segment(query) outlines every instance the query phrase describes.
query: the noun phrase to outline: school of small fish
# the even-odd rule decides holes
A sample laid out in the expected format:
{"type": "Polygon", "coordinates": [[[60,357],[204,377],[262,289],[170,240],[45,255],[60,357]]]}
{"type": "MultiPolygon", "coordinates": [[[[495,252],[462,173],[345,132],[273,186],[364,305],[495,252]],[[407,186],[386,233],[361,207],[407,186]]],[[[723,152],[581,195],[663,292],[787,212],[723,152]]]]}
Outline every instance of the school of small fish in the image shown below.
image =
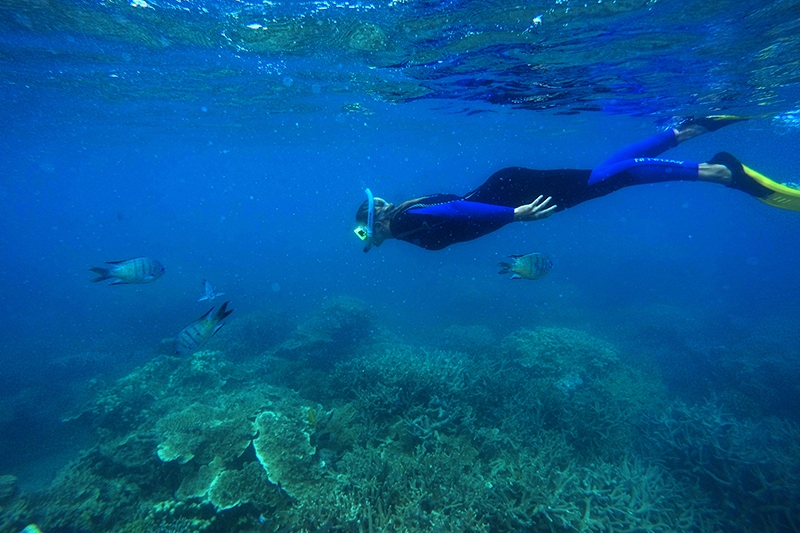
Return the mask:
{"type": "MultiPolygon", "coordinates": [[[[158,280],[166,271],[165,267],[157,260],[147,257],[138,257],[126,260],[106,262],[110,267],[93,267],[89,270],[98,276],[92,280],[93,283],[111,279],[109,285],[136,284],[147,284],[158,280]]],[[[224,320],[234,311],[228,308],[229,301],[225,301],[219,308],[213,307],[178,333],[174,341],[174,354],[179,355],[187,355],[196,352],[210,340],[224,324],[224,320]]],[[[548,256],[540,252],[509,256],[512,262],[500,262],[500,274],[511,274],[510,279],[519,279],[536,280],[545,276],[552,270],[553,264],[548,256]]],[[[225,293],[218,292],[208,280],[202,279],[204,293],[197,302],[214,301],[225,293]]]]}
{"type": "MultiPolygon", "coordinates": [[[[145,284],[154,282],[165,274],[166,268],[158,261],[148,257],[138,257],[133,259],[105,262],[112,267],[93,267],[88,269],[98,276],[92,280],[93,283],[111,279],[110,285],[133,284],[145,284]]],[[[224,320],[234,311],[226,309],[230,302],[224,302],[215,313],[213,307],[202,316],[181,330],[176,337],[174,342],[175,346],[174,353],[178,355],[186,355],[196,352],[214,336],[224,324],[224,320]]],[[[203,279],[204,294],[197,302],[212,301],[225,293],[218,292],[209,281],[203,279]]]]}

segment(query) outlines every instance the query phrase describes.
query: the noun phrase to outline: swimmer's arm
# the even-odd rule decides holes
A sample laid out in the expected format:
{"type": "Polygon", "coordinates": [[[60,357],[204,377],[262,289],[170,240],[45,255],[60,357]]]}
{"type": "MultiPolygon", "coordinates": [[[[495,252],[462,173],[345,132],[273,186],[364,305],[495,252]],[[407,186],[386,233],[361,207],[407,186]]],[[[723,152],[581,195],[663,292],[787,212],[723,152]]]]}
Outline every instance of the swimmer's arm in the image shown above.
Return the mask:
{"type": "Polygon", "coordinates": [[[473,222],[484,222],[491,223],[506,224],[514,221],[514,209],[509,207],[473,202],[462,200],[456,200],[439,204],[429,206],[414,208],[408,210],[408,214],[437,216],[453,220],[469,220],[473,222]]]}
{"type": "Polygon", "coordinates": [[[410,214],[430,215],[442,217],[454,220],[468,220],[486,222],[492,222],[504,224],[516,221],[530,221],[542,219],[552,215],[557,206],[548,206],[553,197],[545,198],[541,195],[531,203],[513,209],[509,207],[459,200],[423,207],[408,209],[410,214]]]}
{"type": "Polygon", "coordinates": [[[548,196],[545,200],[542,194],[538,198],[531,203],[518,207],[514,209],[514,221],[530,221],[542,219],[548,217],[553,214],[557,206],[555,205],[548,207],[549,202],[553,199],[548,196]]]}

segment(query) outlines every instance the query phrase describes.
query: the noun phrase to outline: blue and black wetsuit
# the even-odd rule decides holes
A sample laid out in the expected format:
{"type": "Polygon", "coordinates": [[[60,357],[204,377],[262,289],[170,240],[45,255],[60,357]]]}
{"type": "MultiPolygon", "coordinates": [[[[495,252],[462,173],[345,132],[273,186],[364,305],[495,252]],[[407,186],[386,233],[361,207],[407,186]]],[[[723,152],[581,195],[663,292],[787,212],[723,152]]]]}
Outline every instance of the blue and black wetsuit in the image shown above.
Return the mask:
{"type": "Polygon", "coordinates": [[[656,158],[659,154],[677,145],[674,132],[670,130],[623,148],[594,170],[567,169],[549,170],[535,170],[518,167],[505,168],[495,173],[481,186],[464,196],[436,194],[416,199],[400,205],[391,220],[391,230],[393,237],[430,250],[439,250],[456,243],[472,240],[497,230],[514,220],[514,208],[531,203],[540,195],[552,197],[551,205],[556,205],[559,211],[632,185],[684,180],[693,181],[698,179],[698,163],[677,161],[656,158]]]}

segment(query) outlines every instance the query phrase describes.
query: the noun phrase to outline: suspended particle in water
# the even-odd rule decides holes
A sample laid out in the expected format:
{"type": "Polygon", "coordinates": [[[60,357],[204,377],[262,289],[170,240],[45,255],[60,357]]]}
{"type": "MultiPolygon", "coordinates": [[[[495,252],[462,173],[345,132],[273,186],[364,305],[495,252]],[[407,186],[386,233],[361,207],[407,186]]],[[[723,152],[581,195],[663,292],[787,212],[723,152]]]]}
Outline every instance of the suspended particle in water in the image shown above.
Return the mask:
{"type": "Polygon", "coordinates": [[[284,77],[282,81],[284,86],[289,87],[290,87],[293,85],[294,81],[291,77],[287,76],[285,77],[284,77]]]}

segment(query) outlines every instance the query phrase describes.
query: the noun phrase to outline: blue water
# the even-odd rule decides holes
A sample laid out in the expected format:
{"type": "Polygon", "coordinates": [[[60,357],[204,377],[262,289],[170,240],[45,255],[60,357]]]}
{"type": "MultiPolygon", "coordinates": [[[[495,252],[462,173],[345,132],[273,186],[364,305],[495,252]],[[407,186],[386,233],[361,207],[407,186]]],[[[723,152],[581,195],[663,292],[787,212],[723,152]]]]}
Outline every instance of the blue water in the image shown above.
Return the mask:
{"type": "MultiPolygon", "coordinates": [[[[434,345],[441,331],[452,325],[485,325],[501,336],[525,328],[554,325],[582,329],[629,350],[656,354],[671,397],[697,403],[737,386],[719,363],[729,353],[752,354],[749,364],[779,399],[760,405],[761,414],[800,423],[799,344],[800,214],[772,208],[736,191],[705,183],[675,183],[629,188],[534,223],[514,224],[483,238],[435,253],[392,241],[366,254],[351,230],[365,187],[394,202],[434,192],[465,194],[501,167],[592,168],[622,146],[656,133],[675,116],[739,112],[756,118],[695,139],[669,152],[670,158],[703,161],[724,149],[771,178],[797,182],[800,162],[799,3],[605,2],[591,5],[562,0],[513,6],[471,2],[360,4],[316,2],[246,3],[151,2],[146,9],[122,2],[63,1],[0,4],[0,301],[3,307],[0,346],[0,474],[14,474],[23,490],[41,490],[93,437],[61,421],[93,380],[113,381],[154,358],[160,344],[209,309],[197,301],[207,278],[233,303],[232,321],[258,311],[279,311],[297,322],[338,296],[356,297],[374,310],[383,327],[411,345],[434,345]],[[90,267],[137,256],[155,257],[167,267],[164,277],[151,285],[109,286],[91,283],[90,267]],[[496,274],[496,264],[508,254],[545,251],[556,265],[549,276],[536,282],[511,281],[496,274]],[[667,340],[641,326],[643,312],[656,307],[683,312],[690,327],[667,340]],[[544,12],[541,27],[531,20],[544,12]]],[[[224,327],[214,347],[224,350],[224,327]]]]}

